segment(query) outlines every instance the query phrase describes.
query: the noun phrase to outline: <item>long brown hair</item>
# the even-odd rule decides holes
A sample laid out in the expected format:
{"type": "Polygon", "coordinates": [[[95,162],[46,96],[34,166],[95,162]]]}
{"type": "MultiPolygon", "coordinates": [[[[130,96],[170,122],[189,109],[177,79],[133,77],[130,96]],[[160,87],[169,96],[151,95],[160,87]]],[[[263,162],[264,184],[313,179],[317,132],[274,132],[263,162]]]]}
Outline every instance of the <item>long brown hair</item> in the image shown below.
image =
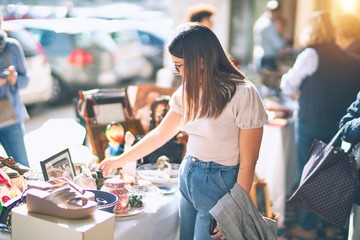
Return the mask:
{"type": "Polygon", "coordinates": [[[178,32],[170,42],[168,48],[170,54],[176,57],[184,59],[183,90],[183,105],[185,117],[185,122],[191,121],[198,117],[202,117],[215,118],[219,116],[226,105],[234,95],[236,91],[236,84],[239,84],[248,82],[245,77],[227,57],[216,35],[208,28],[196,23],[187,23],[180,26],[178,32]]]}
{"type": "Polygon", "coordinates": [[[309,21],[307,25],[303,30],[301,34],[300,40],[300,44],[304,47],[311,47],[322,44],[335,42],[336,37],[335,34],[335,30],[329,11],[316,11],[311,14],[309,21]]]}

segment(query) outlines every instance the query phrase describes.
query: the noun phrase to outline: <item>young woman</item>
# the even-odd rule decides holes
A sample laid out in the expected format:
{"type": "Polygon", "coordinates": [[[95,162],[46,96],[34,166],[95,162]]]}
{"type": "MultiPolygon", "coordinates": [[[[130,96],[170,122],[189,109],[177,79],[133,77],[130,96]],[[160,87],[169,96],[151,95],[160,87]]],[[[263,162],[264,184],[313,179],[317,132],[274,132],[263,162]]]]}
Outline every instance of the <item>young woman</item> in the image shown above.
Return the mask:
{"type": "Polygon", "coordinates": [[[168,49],[172,57],[175,73],[181,75],[182,84],[172,96],[170,102],[170,109],[160,124],[127,152],[119,156],[108,158],[100,163],[100,167],[105,175],[131,161],[136,160],[150,153],[165,143],[182,129],[188,134],[187,152],[181,164],[180,173],[180,238],[185,240],[194,239],[209,239],[223,237],[220,231],[211,237],[209,230],[211,216],[209,210],[236,184],[240,185],[248,194],[253,181],[255,166],[258,157],[263,131],[263,126],[267,121],[266,111],[256,89],[232,63],[227,57],[216,35],[207,27],[194,23],[188,23],[181,26],[178,32],[170,42],[168,49]]]}

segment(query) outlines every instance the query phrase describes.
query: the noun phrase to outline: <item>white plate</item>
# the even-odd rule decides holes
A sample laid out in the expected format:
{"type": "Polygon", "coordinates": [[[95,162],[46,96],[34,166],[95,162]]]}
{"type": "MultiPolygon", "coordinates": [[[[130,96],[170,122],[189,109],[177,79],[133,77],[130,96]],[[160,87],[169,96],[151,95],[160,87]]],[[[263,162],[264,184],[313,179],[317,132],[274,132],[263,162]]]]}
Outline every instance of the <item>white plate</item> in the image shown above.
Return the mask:
{"type": "Polygon", "coordinates": [[[178,164],[172,163],[171,166],[172,168],[169,175],[167,172],[157,169],[156,164],[149,163],[151,164],[146,164],[142,165],[137,168],[137,172],[140,178],[147,180],[155,184],[165,184],[163,185],[171,184],[175,184],[178,182],[179,176],[179,170],[180,164],[178,164]]]}
{"type": "Polygon", "coordinates": [[[120,214],[115,214],[116,217],[127,217],[131,216],[136,215],[144,211],[144,207],[140,208],[135,208],[130,210],[126,213],[120,214]]]}
{"type": "Polygon", "coordinates": [[[172,186],[164,185],[159,185],[157,186],[160,190],[160,194],[161,193],[165,195],[167,195],[172,194],[176,192],[176,188],[172,186]]]}

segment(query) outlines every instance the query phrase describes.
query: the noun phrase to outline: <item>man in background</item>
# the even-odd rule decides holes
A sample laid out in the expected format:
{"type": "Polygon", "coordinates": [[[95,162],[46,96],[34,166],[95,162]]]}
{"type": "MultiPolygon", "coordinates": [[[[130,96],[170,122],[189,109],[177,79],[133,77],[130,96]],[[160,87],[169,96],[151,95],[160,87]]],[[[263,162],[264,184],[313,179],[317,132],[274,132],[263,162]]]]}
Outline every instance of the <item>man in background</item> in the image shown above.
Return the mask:
{"type": "Polygon", "coordinates": [[[285,46],[286,42],[283,36],[278,31],[276,25],[276,20],[281,18],[280,4],[276,1],[272,0],[266,4],[266,10],[256,22],[253,29],[254,43],[253,61],[257,71],[268,70],[274,71],[278,71],[278,58],[281,51],[285,46]]]}
{"type": "Polygon", "coordinates": [[[187,11],[185,18],[186,23],[187,22],[197,22],[211,29],[212,29],[213,25],[213,22],[212,17],[215,15],[216,11],[214,7],[208,4],[202,3],[200,4],[194,5],[190,7],[187,11]]]}

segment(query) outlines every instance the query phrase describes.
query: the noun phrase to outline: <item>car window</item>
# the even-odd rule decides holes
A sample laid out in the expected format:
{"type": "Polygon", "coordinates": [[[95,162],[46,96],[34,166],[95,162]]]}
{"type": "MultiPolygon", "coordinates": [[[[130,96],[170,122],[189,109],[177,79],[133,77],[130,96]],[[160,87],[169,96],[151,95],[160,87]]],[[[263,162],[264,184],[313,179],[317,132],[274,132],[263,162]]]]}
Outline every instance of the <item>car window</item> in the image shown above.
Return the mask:
{"type": "Polygon", "coordinates": [[[39,54],[39,49],[37,45],[37,43],[27,31],[23,30],[17,30],[15,31],[11,31],[7,32],[8,36],[17,40],[21,45],[23,49],[25,57],[30,57],[39,54]]]}
{"type": "Polygon", "coordinates": [[[59,55],[65,54],[65,55],[71,52],[73,48],[73,43],[72,43],[70,35],[65,33],[57,33],[53,32],[55,31],[32,28],[27,28],[41,44],[43,46],[44,50],[47,54],[61,54],[59,55]]]}
{"type": "Polygon", "coordinates": [[[123,30],[121,31],[113,32],[111,35],[115,42],[119,45],[124,45],[133,43],[139,40],[137,38],[136,32],[128,30],[123,30]]]}
{"type": "Polygon", "coordinates": [[[138,30],[138,33],[140,37],[142,44],[147,45],[155,46],[159,47],[163,47],[165,41],[155,35],[151,33],[140,30],[138,30]]]}
{"type": "Polygon", "coordinates": [[[101,48],[99,49],[104,49],[109,52],[113,52],[117,51],[117,46],[108,33],[104,32],[100,32],[96,31],[96,32],[89,33],[91,32],[80,33],[82,34],[76,34],[75,37],[76,46],[82,49],[88,49],[94,47],[101,48]]]}

